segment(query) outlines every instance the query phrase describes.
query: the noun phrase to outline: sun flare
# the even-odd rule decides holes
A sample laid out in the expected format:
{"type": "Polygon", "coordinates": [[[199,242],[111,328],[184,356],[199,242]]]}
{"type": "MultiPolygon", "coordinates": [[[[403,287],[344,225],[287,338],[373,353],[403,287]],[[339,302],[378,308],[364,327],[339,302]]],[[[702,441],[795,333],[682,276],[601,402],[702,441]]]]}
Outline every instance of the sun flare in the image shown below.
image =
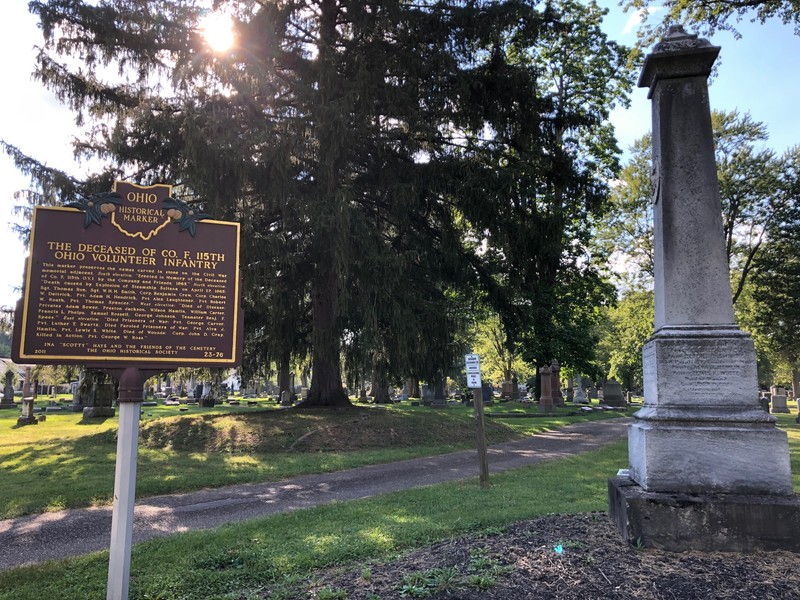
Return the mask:
{"type": "Polygon", "coordinates": [[[200,29],[206,42],[211,49],[217,52],[221,52],[230,48],[233,44],[235,40],[233,29],[233,23],[230,15],[219,12],[211,12],[202,18],[200,25],[200,29]]]}

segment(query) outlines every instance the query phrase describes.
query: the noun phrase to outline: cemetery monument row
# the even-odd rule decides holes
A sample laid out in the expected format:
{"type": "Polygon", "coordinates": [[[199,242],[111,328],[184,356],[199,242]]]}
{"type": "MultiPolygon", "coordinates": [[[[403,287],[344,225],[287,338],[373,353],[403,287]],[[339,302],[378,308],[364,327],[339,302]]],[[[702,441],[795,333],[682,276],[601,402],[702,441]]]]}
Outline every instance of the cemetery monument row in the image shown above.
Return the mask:
{"type": "Polygon", "coordinates": [[[714,155],[707,78],[720,49],[674,25],[645,61],[638,86],[648,88],[652,104],[655,332],[643,348],[644,404],[628,431],[629,467],[609,482],[609,513],[625,539],[646,546],[678,551],[689,550],[747,551],[780,549],[800,551],[800,503],[793,493],[787,433],[775,427],[775,418],[761,410],[758,398],[755,350],[752,339],[735,324],[714,155]]]}
{"type": "Polygon", "coordinates": [[[15,362],[91,364],[100,368],[137,363],[160,366],[233,366],[238,362],[241,322],[239,303],[239,223],[208,220],[208,215],[171,196],[171,185],[140,186],[117,181],[114,192],[98,194],[92,198],[63,207],[35,207],[33,216],[30,249],[15,340],[15,362]]]}

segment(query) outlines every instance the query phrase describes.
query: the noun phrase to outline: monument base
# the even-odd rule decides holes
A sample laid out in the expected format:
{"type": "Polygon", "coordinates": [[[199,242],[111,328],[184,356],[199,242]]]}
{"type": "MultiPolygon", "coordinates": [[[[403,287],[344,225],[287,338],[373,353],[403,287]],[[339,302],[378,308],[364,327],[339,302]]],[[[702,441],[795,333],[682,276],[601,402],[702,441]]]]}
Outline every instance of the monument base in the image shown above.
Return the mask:
{"type": "Polygon", "coordinates": [[[11,409],[18,408],[18,405],[11,401],[10,402],[0,401],[0,409],[11,409]]]}
{"type": "Polygon", "coordinates": [[[684,494],[680,493],[646,492],[628,477],[621,476],[609,479],[608,488],[610,518],[626,541],[634,545],[675,552],[698,551],[746,552],[783,550],[800,553],[800,496],[684,494]]]}

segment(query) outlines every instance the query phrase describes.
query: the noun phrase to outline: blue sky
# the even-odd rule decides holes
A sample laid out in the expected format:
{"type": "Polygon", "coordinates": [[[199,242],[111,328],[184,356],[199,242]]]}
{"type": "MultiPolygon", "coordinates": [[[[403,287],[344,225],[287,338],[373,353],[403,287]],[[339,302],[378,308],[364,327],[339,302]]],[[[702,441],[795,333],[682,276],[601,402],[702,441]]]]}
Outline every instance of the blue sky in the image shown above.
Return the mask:
{"type": "MultiPolygon", "coordinates": [[[[710,38],[715,45],[721,46],[718,73],[710,88],[711,107],[715,109],[749,111],[753,119],[766,123],[770,136],[769,146],[779,153],[800,142],[800,120],[797,115],[800,104],[800,81],[796,57],[800,56],[800,37],[794,35],[790,27],[774,21],[764,25],[745,22],[738,27],[743,37],[738,40],[728,33],[719,33],[710,38]]],[[[50,165],[81,175],[87,170],[85,166],[75,165],[69,143],[76,131],[72,115],[52,95],[31,79],[35,54],[34,47],[41,39],[35,20],[27,11],[27,0],[5,0],[0,25],[0,56],[4,57],[2,75],[4,92],[0,97],[0,137],[50,165]]],[[[26,186],[28,182],[15,169],[11,161],[4,154],[0,156],[0,305],[14,304],[19,294],[13,290],[21,281],[24,255],[22,247],[8,227],[13,220],[14,192],[26,186]]],[[[650,129],[650,106],[645,89],[634,89],[630,109],[615,109],[611,119],[616,128],[621,147],[625,149],[650,129]]],[[[624,13],[614,0],[601,0],[600,4],[610,9],[604,28],[611,38],[628,45],[635,43],[635,31],[629,14],[624,13]]]]}

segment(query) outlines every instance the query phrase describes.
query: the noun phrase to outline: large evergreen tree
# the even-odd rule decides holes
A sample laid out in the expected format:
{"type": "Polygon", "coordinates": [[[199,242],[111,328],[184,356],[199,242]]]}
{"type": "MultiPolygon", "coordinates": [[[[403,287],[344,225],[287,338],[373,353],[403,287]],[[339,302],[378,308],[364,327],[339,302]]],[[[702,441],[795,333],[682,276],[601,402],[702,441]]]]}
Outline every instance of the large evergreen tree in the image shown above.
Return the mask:
{"type": "Polygon", "coordinates": [[[231,0],[212,3],[232,14],[238,43],[226,54],[213,53],[197,27],[210,3],[197,0],[40,0],[29,4],[40,19],[45,40],[35,74],[91,128],[76,150],[108,161],[105,171],[84,182],[66,178],[8,147],[20,166],[37,179],[48,202],[106,188],[117,178],[176,183],[176,194],[202,203],[207,213],[243,222],[244,293],[250,363],[255,368],[274,361],[286,373],[289,362],[310,352],[313,369],[308,405],[346,405],[340,366],[342,339],[356,362],[376,365],[386,376],[442,377],[458,351],[454,333],[463,328],[472,288],[481,289],[515,335],[529,331],[537,341],[537,356],[550,358],[563,331],[576,328],[570,316],[588,315],[586,299],[602,288],[585,258],[586,217],[601,210],[616,148],[605,118],[625,89],[624,52],[601,34],[599,9],[567,1],[542,6],[526,0],[482,1],[231,0]]]}

